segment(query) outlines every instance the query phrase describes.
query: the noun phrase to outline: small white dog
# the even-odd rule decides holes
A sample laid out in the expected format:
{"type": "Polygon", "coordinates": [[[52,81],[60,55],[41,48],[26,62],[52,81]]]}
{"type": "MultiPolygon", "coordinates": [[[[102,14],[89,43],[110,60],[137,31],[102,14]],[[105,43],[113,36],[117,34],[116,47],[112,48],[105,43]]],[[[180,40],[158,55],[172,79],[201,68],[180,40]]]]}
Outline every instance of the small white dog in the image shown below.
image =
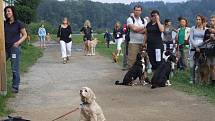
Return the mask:
{"type": "Polygon", "coordinates": [[[90,55],[95,55],[95,51],[97,43],[98,43],[98,39],[96,38],[92,40],[90,44],[90,55]]]}
{"type": "Polygon", "coordinates": [[[80,91],[80,95],[82,103],[81,114],[80,113],[81,118],[80,116],[80,121],[105,121],[105,118],[102,110],[100,106],[96,103],[95,99],[96,99],[94,92],[88,87],[82,87],[82,89],[80,91]]]}

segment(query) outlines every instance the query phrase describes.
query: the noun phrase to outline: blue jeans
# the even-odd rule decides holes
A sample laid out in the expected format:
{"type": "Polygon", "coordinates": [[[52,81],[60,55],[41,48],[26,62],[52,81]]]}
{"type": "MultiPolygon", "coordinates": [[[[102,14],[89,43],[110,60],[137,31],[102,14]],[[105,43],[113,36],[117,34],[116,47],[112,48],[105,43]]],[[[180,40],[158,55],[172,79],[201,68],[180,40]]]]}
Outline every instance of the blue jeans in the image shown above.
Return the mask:
{"type": "Polygon", "coordinates": [[[6,56],[7,60],[10,59],[11,63],[12,73],[13,77],[12,82],[12,87],[16,89],[19,89],[20,79],[20,56],[21,54],[20,47],[9,47],[11,48],[7,48],[6,51],[6,56]]]}
{"type": "Polygon", "coordinates": [[[45,36],[39,36],[41,44],[42,43],[46,42],[45,41],[45,36]]]}
{"type": "Polygon", "coordinates": [[[179,49],[180,58],[179,59],[178,63],[178,67],[183,70],[187,67],[185,59],[185,55],[184,48],[183,47],[179,49]]]}

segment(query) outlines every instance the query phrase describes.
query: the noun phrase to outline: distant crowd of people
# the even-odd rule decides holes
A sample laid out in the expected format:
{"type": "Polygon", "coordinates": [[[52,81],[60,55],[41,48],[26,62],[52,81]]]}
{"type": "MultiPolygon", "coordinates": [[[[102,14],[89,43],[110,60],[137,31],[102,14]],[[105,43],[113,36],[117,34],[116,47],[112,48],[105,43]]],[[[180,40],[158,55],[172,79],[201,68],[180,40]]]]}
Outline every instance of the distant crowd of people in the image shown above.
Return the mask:
{"type": "Polygon", "coordinates": [[[118,57],[121,50],[121,45],[124,40],[125,44],[124,60],[124,66],[129,69],[134,64],[136,57],[137,53],[141,51],[142,47],[146,49],[149,57],[150,63],[151,64],[147,66],[154,72],[163,60],[163,51],[169,51],[175,54],[178,59],[177,64],[177,68],[181,70],[190,70],[190,83],[194,84],[201,83],[207,83],[215,84],[215,28],[215,17],[213,14],[210,19],[210,24],[203,15],[197,15],[195,19],[196,21],[195,25],[189,28],[188,20],[184,17],[179,17],[178,20],[179,25],[175,29],[172,25],[172,21],[166,18],[163,25],[160,20],[160,14],[158,10],[152,10],[149,17],[141,17],[142,11],[142,7],[139,5],[135,5],[132,12],[127,20],[126,26],[121,27],[119,22],[116,23],[113,33],[113,37],[115,40],[117,48],[116,51],[118,57]],[[205,80],[204,82],[201,80],[205,80]]]}
{"type": "MultiPolygon", "coordinates": [[[[119,56],[122,52],[122,44],[124,41],[124,49],[123,56],[124,54],[123,63],[123,67],[128,69],[131,68],[135,61],[137,53],[140,52],[143,47],[146,49],[150,60],[150,65],[147,66],[154,72],[158,67],[163,60],[162,55],[164,51],[169,51],[175,54],[178,59],[177,64],[177,68],[180,70],[190,70],[190,83],[195,84],[202,82],[207,83],[215,84],[215,36],[214,38],[215,30],[215,16],[211,15],[210,24],[205,17],[201,15],[197,15],[195,18],[196,21],[194,26],[189,27],[188,20],[184,17],[178,17],[178,27],[173,27],[171,19],[165,19],[164,24],[161,23],[160,18],[160,14],[158,10],[152,10],[149,17],[142,17],[142,6],[136,5],[127,20],[126,24],[123,26],[121,26],[120,22],[116,22],[113,32],[113,39],[116,44],[116,55],[119,56]],[[204,82],[201,80],[205,80],[204,82]]],[[[104,36],[108,48],[112,37],[110,33],[107,30],[104,36]]]]}
{"type": "MultiPolygon", "coordinates": [[[[127,20],[126,24],[122,26],[120,22],[116,22],[114,26],[113,33],[113,37],[107,30],[104,36],[108,49],[110,46],[110,41],[113,39],[116,44],[116,56],[124,55],[123,66],[128,69],[132,67],[136,59],[136,55],[140,52],[142,48],[146,48],[149,58],[151,64],[146,66],[154,72],[158,67],[163,60],[162,55],[164,51],[170,51],[178,57],[178,61],[177,65],[178,69],[183,70],[188,69],[188,63],[191,72],[191,76],[190,83],[199,83],[200,81],[197,75],[201,70],[205,71],[209,70],[207,75],[211,83],[215,84],[215,15],[212,15],[209,23],[204,16],[200,15],[195,16],[196,21],[195,26],[189,27],[188,20],[184,17],[178,17],[179,26],[174,28],[170,19],[165,19],[164,26],[160,20],[160,14],[158,10],[152,10],[149,17],[141,17],[143,9],[141,5],[135,5],[127,20]],[[124,51],[122,51],[122,43],[124,43],[124,51]],[[206,65],[201,66],[202,62],[206,65]],[[172,36],[174,32],[176,36],[172,36]],[[199,69],[199,72],[195,71],[199,69]]],[[[6,19],[4,23],[6,44],[5,44],[7,59],[11,60],[13,79],[12,88],[13,92],[18,93],[20,80],[20,70],[19,66],[20,60],[20,45],[28,36],[24,25],[21,21],[17,20],[14,7],[12,6],[7,6],[4,10],[4,14],[6,19]]],[[[69,22],[68,18],[65,17],[60,25],[59,25],[57,34],[58,40],[60,44],[63,61],[64,64],[68,62],[71,56],[72,40],[72,28],[69,22]]],[[[86,20],[83,26],[80,31],[83,36],[84,48],[84,52],[86,56],[90,55],[89,48],[93,38],[93,32],[91,24],[89,20],[86,20]]],[[[47,31],[42,23],[38,30],[38,35],[40,42],[40,48],[46,48],[46,40],[50,40],[50,34],[45,32],[47,31]]]]}

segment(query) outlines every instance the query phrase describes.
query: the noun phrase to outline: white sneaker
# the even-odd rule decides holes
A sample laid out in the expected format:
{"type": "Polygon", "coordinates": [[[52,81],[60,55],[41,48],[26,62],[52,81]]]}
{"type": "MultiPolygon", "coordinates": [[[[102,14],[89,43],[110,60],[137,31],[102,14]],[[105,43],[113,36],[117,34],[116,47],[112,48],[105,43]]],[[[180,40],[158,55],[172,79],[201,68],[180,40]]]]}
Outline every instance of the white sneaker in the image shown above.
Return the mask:
{"type": "Polygon", "coordinates": [[[143,84],[143,85],[147,85],[148,83],[144,81],[143,84]]]}
{"type": "Polygon", "coordinates": [[[172,85],[169,80],[168,81],[167,79],[166,86],[171,86],[172,85]]]}

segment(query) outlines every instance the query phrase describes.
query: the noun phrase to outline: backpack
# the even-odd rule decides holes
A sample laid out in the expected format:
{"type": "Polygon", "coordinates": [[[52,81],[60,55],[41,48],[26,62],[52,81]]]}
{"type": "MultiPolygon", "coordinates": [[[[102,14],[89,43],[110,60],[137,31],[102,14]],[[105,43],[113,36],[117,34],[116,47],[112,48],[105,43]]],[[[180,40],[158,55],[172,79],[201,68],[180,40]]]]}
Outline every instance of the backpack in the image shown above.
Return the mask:
{"type": "MultiPolygon", "coordinates": [[[[130,31],[131,31],[129,27],[127,26],[126,26],[125,39],[128,43],[130,40],[130,31]]],[[[145,19],[142,17],[140,17],[143,25],[144,23],[145,25],[145,19]]],[[[135,20],[133,16],[131,16],[131,18],[133,22],[134,24],[135,22],[135,20]]]]}

